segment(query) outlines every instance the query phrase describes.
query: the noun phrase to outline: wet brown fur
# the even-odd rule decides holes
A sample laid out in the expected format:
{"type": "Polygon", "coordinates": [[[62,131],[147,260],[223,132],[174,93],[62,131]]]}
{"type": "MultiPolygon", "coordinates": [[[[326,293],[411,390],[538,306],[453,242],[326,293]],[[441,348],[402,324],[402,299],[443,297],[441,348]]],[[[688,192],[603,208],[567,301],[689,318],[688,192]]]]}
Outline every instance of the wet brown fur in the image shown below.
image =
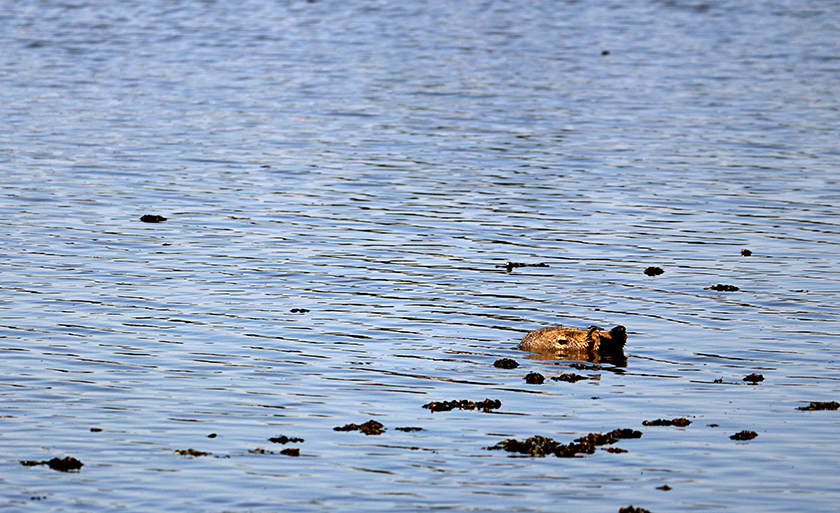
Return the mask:
{"type": "Polygon", "coordinates": [[[626,341],[626,330],[624,326],[619,325],[605,333],[599,326],[592,326],[588,329],[564,328],[544,328],[533,331],[524,336],[519,345],[519,349],[536,353],[552,353],[568,351],[579,352],[618,353],[622,351],[626,341]]]}

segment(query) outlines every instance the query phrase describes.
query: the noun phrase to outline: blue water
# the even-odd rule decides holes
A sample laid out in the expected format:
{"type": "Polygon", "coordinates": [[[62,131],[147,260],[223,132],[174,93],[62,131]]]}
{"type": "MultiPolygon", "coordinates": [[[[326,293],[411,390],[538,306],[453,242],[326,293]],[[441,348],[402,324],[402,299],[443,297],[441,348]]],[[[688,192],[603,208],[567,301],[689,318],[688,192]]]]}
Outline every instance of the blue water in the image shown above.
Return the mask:
{"type": "Polygon", "coordinates": [[[442,2],[224,1],[8,2],[0,12],[0,410],[0,509],[59,511],[615,511],[630,504],[653,511],[835,511],[840,498],[835,443],[840,411],[799,411],[811,401],[840,401],[840,247],[837,124],[840,107],[840,2],[822,1],[442,2]],[[555,324],[627,326],[626,361],[584,362],[536,358],[515,348],[528,330],[555,324]],[[627,453],[600,452],[573,459],[522,457],[485,449],[505,439],[543,435],[562,442],[618,428],[640,429],[643,438],[616,443],[627,453]],[[435,412],[421,407],[430,401],[501,399],[499,410],[435,412]],[[588,381],[525,384],[528,372],[584,374],[588,381]],[[85,463],[77,473],[19,463],[66,456],[85,463]],[[374,418],[388,429],[379,437],[332,429],[374,418]],[[642,426],[643,420],[691,419],[687,428],[642,426]],[[498,358],[514,358],[521,366],[509,371],[492,366],[498,358]],[[755,440],[740,442],[728,438],[743,429],[757,432],[755,440]],[[282,445],[267,441],[281,434],[306,440],[282,445]],[[506,261],[548,264],[505,271],[506,261]],[[143,214],[164,215],[163,224],[140,223],[143,214]],[[200,458],[175,454],[187,448],[212,453],[200,458]],[[718,283],[738,286],[737,293],[708,290],[718,283]],[[765,376],[758,386],[742,381],[751,372],[765,376]],[[648,265],[665,269],[660,277],[645,276],[648,265]],[[300,448],[300,458],[278,454],[288,447],[300,448]]]}

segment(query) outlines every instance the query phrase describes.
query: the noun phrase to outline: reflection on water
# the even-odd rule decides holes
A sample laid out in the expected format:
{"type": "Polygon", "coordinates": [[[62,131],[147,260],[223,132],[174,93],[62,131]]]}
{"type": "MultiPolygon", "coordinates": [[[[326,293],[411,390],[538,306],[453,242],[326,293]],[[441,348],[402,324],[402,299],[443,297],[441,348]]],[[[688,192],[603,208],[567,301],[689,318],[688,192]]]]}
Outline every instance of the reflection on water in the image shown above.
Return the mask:
{"type": "Polygon", "coordinates": [[[814,401],[837,401],[838,231],[836,38],[829,37],[836,10],[818,4],[696,5],[683,2],[589,3],[422,2],[402,5],[253,0],[239,5],[212,2],[99,4],[86,2],[10,6],[3,15],[0,156],[3,241],[0,328],[4,504],[14,509],[35,503],[51,510],[296,511],[441,509],[491,511],[640,507],[655,511],[833,511],[838,500],[833,443],[837,412],[796,410],[814,401]],[[541,326],[627,326],[624,356],[532,355],[515,349],[524,334],[541,326]],[[585,458],[525,457],[484,450],[506,439],[540,436],[566,441],[619,428],[644,432],[618,455],[599,450],[585,458]],[[432,412],[421,407],[432,402],[500,400],[500,408],[432,412]],[[76,474],[18,464],[67,456],[85,464],[76,474]],[[371,420],[384,425],[380,435],[333,430],[371,420]],[[303,438],[296,458],[268,439],[303,438]],[[646,419],[691,419],[687,427],[641,425],[646,419]],[[730,440],[744,429],[758,433],[753,441],[730,440]],[[515,359],[518,368],[493,367],[499,358],[515,359]],[[525,383],[528,373],[544,374],[544,384],[525,383]],[[506,268],[506,262],[542,263],[546,266],[506,268]],[[146,213],[167,218],[154,224],[139,221],[146,213]],[[718,283],[738,286],[737,292],[708,289],[718,283]],[[754,372],[766,378],[755,386],[743,378],[754,372]]]}

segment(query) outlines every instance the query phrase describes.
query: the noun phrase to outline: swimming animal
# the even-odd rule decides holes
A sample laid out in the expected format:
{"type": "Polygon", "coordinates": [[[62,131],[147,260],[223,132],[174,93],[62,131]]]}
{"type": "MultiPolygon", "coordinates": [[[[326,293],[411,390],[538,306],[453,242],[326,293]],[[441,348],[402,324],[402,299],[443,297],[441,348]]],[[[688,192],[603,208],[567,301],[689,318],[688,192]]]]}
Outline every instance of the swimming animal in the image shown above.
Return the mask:
{"type": "Polygon", "coordinates": [[[619,325],[606,332],[598,326],[592,326],[588,329],[566,328],[561,327],[551,328],[542,328],[531,332],[524,336],[518,347],[522,350],[537,353],[576,352],[596,352],[601,354],[622,353],[627,338],[626,327],[619,325]]]}

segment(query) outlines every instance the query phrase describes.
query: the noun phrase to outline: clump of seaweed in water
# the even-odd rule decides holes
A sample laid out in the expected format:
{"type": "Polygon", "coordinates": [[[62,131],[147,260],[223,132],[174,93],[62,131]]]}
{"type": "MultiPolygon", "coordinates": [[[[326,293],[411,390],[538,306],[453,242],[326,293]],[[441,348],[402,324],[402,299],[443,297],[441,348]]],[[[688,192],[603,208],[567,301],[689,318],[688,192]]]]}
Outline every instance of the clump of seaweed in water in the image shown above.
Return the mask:
{"type": "Polygon", "coordinates": [[[764,381],[765,378],[762,374],[752,373],[743,378],[743,381],[748,382],[749,382],[754,385],[755,385],[759,382],[764,381]]]}
{"type": "Polygon", "coordinates": [[[741,290],[737,286],[731,285],[717,284],[706,288],[703,290],[712,290],[724,292],[735,292],[741,290]]]}
{"type": "Polygon", "coordinates": [[[558,457],[574,457],[580,454],[593,454],[597,446],[610,445],[622,439],[640,438],[643,433],[629,429],[617,429],[607,433],[591,433],[575,440],[569,444],[562,444],[548,437],[536,436],[525,439],[521,441],[514,439],[508,439],[486,448],[488,450],[501,450],[534,456],[546,456],[552,454],[558,457]]]}
{"type": "Polygon", "coordinates": [[[162,216],[158,215],[145,214],[147,215],[143,215],[140,219],[142,222],[149,223],[157,223],[162,222],[167,220],[168,219],[162,216]]]}
{"type": "Polygon", "coordinates": [[[533,372],[526,375],[524,379],[527,384],[544,384],[545,378],[541,373],[533,372]]]}
{"type": "Polygon", "coordinates": [[[494,367],[505,369],[515,369],[520,365],[515,360],[507,358],[503,358],[495,361],[494,363],[494,367]]]}
{"type": "Polygon", "coordinates": [[[660,275],[664,273],[663,269],[659,267],[651,266],[652,267],[647,267],[644,271],[645,274],[649,276],[656,276],[660,275]]]}
{"type": "Polygon", "coordinates": [[[642,508],[638,508],[631,505],[629,506],[620,508],[618,513],[651,513],[650,511],[642,508]]]}
{"type": "Polygon", "coordinates": [[[555,381],[562,381],[572,383],[582,380],[586,380],[590,378],[585,376],[572,373],[564,373],[559,376],[556,376],[549,378],[555,381]]]}
{"type": "Polygon", "coordinates": [[[360,425],[352,423],[341,427],[335,427],[333,431],[360,431],[366,435],[381,435],[386,429],[384,425],[374,420],[370,420],[360,425]]]}
{"type": "Polygon", "coordinates": [[[691,421],[685,418],[677,418],[669,420],[663,419],[659,419],[652,421],[645,420],[642,424],[645,426],[669,426],[686,427],[691,424],[691,421]]]}
{"type": "Polygon", "coordinates": [[[798,410],[806,411],[829,410],[838,410],[840,407],[840,403],[833,401],[828,402],[810,402],[809,406],[797,407],[798,410]]]}
{"type": "Polygon", "coordinates": [[[305,440],[301,438],[292,437],[288,437],[284,435],[280,435],[282,436],[269,438],[268,441],[275,443],[283,444],[290,443],[301,443],[305,440]]]}
{"type": "Polygon", "coordinates": [[[431,402],[422,406],[423,408],[431,410],[433,412],[450,411],[454,409],[471,410],[480,410],[484,412],[488,412],[493,409],[497,409],[501,407],[501,400],[495,400],[485,399],[484,401],[476,402],[465,400],[459,400],[436,402],[431,402]]]}
{"type": "Polygon", "coordinates": [[[515,262],[508,262],[503,265],[497,265],[496,268],[505,268],[507,272],[511,272],[514,268],[527,267],[549,267],[549,265],[544,263],[531,264],[515,262]]]}
{"type": "Polygon", "coordinates": [[[195,450],[191,448],[187,449],[176,450],[175,453],[179,455],[195,457],[206,456],[212,453],[201,451],[195,450]]]}
{"type": "Polygon", "coordinates": [[[53,458],[49,460],[38,461],[34,460],[26,460],[20,461],[21,465],[26,466],[47,465],[51,469],[62,472],[68,472],[80,469],[84,464],[77,459],[69,456],[62,458],[53,458]]]}
{"type": "Polygon", "coordinates": [[[758,435],[756,432],[748,430],[744,430],[731,436],[730,435],[730,439],[740,441],[744,441],[751,440],[757,437],[758,435]]]}

